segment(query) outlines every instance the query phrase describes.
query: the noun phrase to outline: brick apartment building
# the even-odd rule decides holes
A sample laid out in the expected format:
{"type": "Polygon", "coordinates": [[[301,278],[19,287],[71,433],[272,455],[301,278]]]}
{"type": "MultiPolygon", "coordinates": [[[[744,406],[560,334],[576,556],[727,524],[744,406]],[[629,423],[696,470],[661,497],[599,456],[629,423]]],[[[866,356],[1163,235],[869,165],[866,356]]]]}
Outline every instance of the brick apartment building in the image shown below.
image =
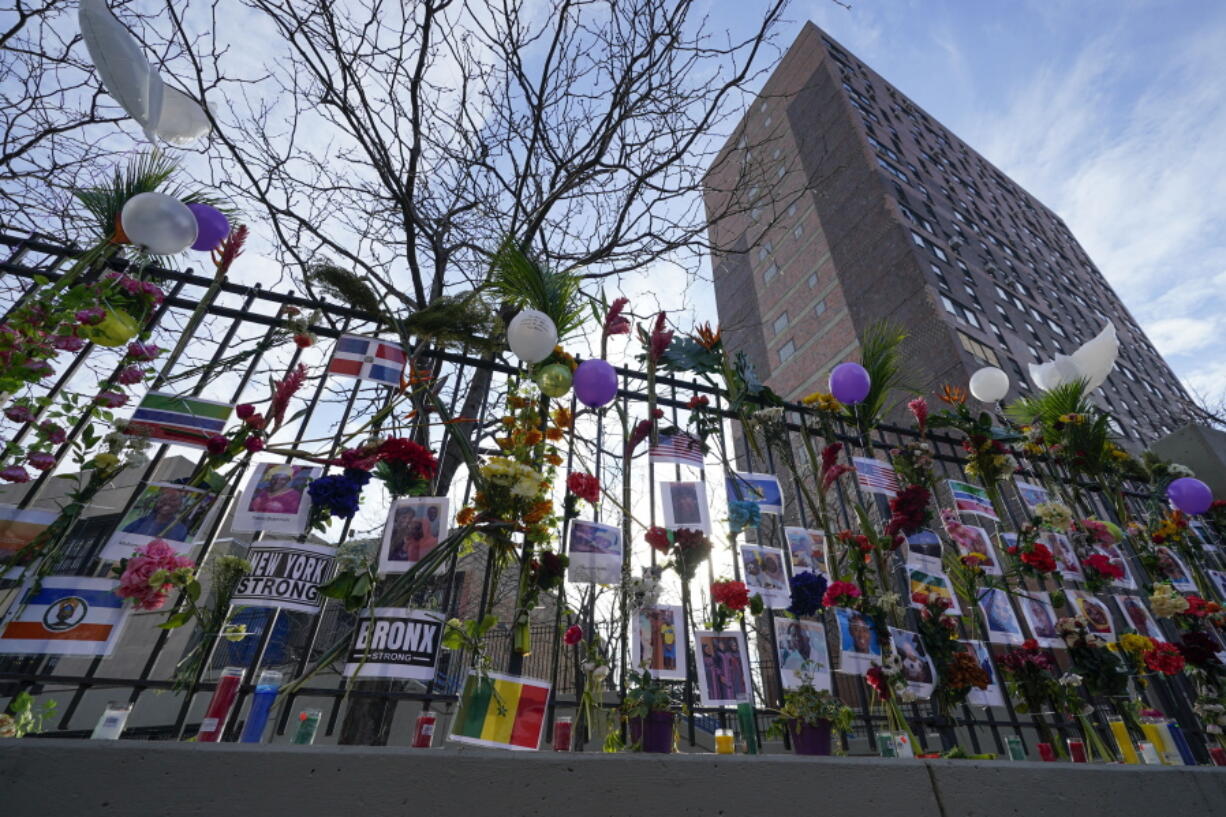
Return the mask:
{"type": "Polygon", "coordinates": [[[930,395],[946,382],[964,386],[972,372],[985,365],[1000,366],[1013,380],[1008,401],[1030,389],[1027,364],[1070,353],[1113,321],[1122,347],[1116,369],[1095,397],[1119,420],[1119,431],[1134,443],[1148,443],[1195,416],[1188,395],[1102,275],[1059,217],[813,24],[806,25],[707,173],[706,189],[718,313],[728,348],[745,351],[774,390],[790,400],[824,389],[831,366],[857,356],[857,338],[874,322],[886,318],[908,332],[903,351],[911,384],[930,395]]]}

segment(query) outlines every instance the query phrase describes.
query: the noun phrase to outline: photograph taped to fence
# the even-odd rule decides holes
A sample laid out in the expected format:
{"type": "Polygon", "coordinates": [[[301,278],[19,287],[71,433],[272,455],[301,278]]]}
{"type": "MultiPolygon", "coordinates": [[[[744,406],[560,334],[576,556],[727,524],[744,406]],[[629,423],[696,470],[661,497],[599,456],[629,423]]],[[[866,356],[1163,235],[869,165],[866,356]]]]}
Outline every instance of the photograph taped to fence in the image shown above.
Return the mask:
{"type": "Polygon", "coordinates": [[[235,513],[232,528],[236,532],[261,532],[287,534],[299,534],[306,530],[310,514],[311,499],[306,489],[310,482],[322,473],[322,469],[309,466],[259,462],[254,468],[235,513]]]}
{"type": "Polygon", "coordinates": [[[125,515],[118,528],[111,536],[100,555],[103,560],[115,561],[132,556],[135,549],[158,539],[165,541],[179,554],[187,554],[192,548],[213,506],[216,495],[208,491],[175,483],[150,483],[142,490],[138,499],[125,515]]]}
{"type": "Polygon", "coordinates": [[[409,497],[395,500],[390,507],[384,529],[379,559],[379,572],[386,574],[406,572],[430,553],[449,533],[449,499],[445,497],[409,497]]]}

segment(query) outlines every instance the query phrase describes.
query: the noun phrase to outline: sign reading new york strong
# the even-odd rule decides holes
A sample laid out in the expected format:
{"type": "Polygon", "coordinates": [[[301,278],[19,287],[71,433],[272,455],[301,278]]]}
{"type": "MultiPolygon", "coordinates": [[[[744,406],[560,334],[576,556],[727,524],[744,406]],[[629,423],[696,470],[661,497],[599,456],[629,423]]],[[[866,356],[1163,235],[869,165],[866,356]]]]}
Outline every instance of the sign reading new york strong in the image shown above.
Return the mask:
{"type": "Polygon", "coordinates": [[[239,581],[233,599],[236,605],[277,608],[309,613],[319,612],[323,601],[318,588],[329,580],[335,558],[334,548],[304,543],[277,541],[262,541],[252,545],[246,556],[253,570],[239,581]]]}

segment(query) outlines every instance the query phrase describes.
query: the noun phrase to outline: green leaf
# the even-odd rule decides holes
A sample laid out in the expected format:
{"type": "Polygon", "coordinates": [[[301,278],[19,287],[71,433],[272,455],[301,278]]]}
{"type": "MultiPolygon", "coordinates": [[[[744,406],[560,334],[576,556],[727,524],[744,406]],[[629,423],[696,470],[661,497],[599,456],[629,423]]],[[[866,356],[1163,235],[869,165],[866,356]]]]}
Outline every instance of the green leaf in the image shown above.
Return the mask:
{"type": "Polygon", "coordinates": [[[201,584],[198,580],[194,580],[185,586],[185,592],[192,602],[197,602],[201,596],[202,590],[201,584]]]}
{"type": "Polygon", "coordinates": [[[192,618],[192,613],[189,611],[181,611],[168,617],[166,621],[157,626],[160,628],[168,630],[180,627],[188,623],[192,618]]]}

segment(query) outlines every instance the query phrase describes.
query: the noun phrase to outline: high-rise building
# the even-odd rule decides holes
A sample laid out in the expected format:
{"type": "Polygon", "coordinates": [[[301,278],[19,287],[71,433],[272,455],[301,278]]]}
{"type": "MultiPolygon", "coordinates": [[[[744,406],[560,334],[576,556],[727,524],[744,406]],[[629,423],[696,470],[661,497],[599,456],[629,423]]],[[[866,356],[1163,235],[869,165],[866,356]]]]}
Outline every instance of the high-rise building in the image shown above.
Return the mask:
{"type": "Polygon", "coordinates": [[[1118,431],[1134,442],[1152,441],[1196,414],[1185,391],[1101,273],[1059,217],[816,26],[807,23],[706,174],[707,211],[722,214],[710,227],[717,308],[727,347],[745,351],[773,390],[791,400],[824,389],[831,366],[855,357],[859,338],[876,321],[888,320],[908,332],[902,352],[912,384],[930,394],[946,382],[964,386],[972,372],[986,365],[1000,366],[1012,379],[1009,401],[1030,389],[1027,365],[1070,353],[1112,321],[1122,346],[1116,368],[1095,398],[1118,419],[1118,431]]]}

